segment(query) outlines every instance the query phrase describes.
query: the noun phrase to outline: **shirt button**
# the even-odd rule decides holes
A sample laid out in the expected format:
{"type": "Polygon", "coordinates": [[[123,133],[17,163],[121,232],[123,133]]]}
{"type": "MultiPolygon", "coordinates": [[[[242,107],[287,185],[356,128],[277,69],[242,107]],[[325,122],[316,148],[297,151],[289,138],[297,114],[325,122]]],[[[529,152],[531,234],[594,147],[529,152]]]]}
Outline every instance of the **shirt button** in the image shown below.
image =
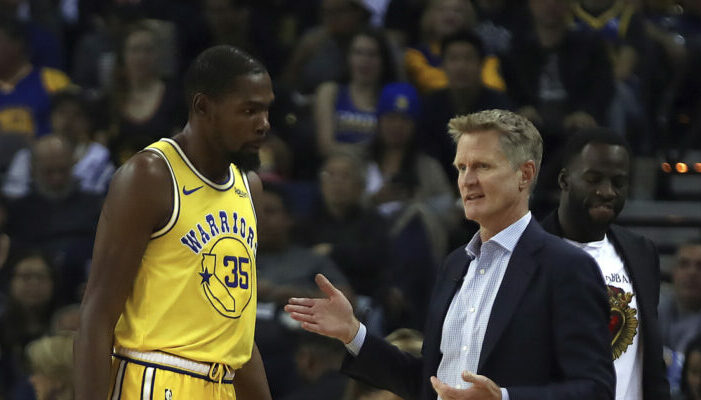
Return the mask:
{"type": "Polygon", "coordinates": [[[474,313],[475,311],[475,307],[471,307],[469,310],[470,313],[474,313]]]}
{"type": "Polygon", "coordinates": [[[467,351],[468,347],[467,349],[467,346],[463,346],[462,349],[462,351],[467,351]]]}
{"type": "Polygon", "coordinates": [[[458,384],[454,387],[457,389],[461,389],[462,388],[461,384],[458,384]]]}
{"type": "Polygon", "coordinates": [[[483,268],[479,270],[480,275],[484,275],[485,273],[485,269],[483,268]]]}

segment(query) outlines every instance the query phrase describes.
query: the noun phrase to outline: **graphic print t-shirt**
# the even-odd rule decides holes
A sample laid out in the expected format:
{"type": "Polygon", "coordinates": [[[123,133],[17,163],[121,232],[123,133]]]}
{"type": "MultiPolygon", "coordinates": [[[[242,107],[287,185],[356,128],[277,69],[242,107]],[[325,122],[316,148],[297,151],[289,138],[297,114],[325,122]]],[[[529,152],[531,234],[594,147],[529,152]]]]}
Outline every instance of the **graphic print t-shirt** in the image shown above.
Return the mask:
{"type": "Polygon", "coordinates": [[[606,283],[611,311],[609,326],[612,336],[612,352],[616,374],[616,400],[638,400],[642,398],[642,351],[637,302],[631,279],[625,269],[623,261],[606,235],[603,240],[594,242],[580,243],[565,239],[570,243],[582,249],[594,258],[599,266],[606,283]]]}

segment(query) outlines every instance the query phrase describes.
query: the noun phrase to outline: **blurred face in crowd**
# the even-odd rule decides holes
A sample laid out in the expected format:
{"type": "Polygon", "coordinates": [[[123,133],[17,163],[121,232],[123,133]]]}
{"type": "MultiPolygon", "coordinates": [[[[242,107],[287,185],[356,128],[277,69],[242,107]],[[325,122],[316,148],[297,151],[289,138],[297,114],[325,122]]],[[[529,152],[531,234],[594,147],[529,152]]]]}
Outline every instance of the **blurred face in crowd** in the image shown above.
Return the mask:
{"type": "Polygon", "coordinates": [[[467,28],[471,26],[475,18],[474,10],[471,4],[468,0],[434,0],[429,9],[429,29],[433,31],[438,38],[442,38],[454,33],[461,29],[467,28]]]}
{"type": "Polygon", "coordinates": [[[361,196],[364,190],[364,185],[363,178],[364,171],[360,171],[352,160],[344,156],[333,156],[326,161],[321,171],[321,189],[324,200],[329,209],[338,210],[345,210],[360,204],[361,196]]]}
{"type": "Polygon", "coordinates": [[[205,0],[205,15],[208,23],[213,32],[218,35],[224,34],[228,32],[236,31],[245,21],[247,14],[246,10],[236,6],[232,0],[205,0]]]}
{"type": "Polygon", "coordinates": [[[583,147],[581,153],[572,159],[568,166],[562,171],[560,186],[562,190],[562,196],[566,196],[567,208],[572,219],[587,227],[593,227],[598,231],[605,231],[621,211],[628,193],[629,183],[630,158],[625,147],[601,143],[589,143],[583,147]]]}
{"type": "Polygon", "coordinates": [[[357,35],[353,40],[349,52],[349,65],[351,73],[351,77],[353,81],[372,84],[376,84],[379,82],[383,67],[381,54],[379,45],[374,38],[364,35],[357,35]]]}
{"type": "Polygon", "coordinates": [[[23,58],[23,45],[9,36],[4,30],[0,29],[0,79],[9,79],[16,73],[16,69],[21,65],[20,63],[23,58]]]}
{"type": "Polygon", "coordinates": [[[36,188],[41,194],[49,198],[56,199],[61,199],[66,197],[71,191],[73,187],[72,169],[74,164],[72,149],[64,139],[52,135],[43,137],[35,145],[32,159],[33,163],[33,175],[36,188]]]}
{"type": "Polygon", "coordinates": [[[89,139],[90,133],[90,123],[86,112],[78,102],[68,101],[64,101],[52,108],[51,115],[51,124],[53,132],[66,138],[73,143],[81,142],[89,139]]]}
{"type": "Polygon", "coordinates": [[[454,89],[474,89],[480,87],[481,81],[482,60],[478,51],[471,43],[465,42],[451,42],[445,49],[443,56],[443,68],[448,78],[450,87],[454,89]]]}
{"type": "Polygon", "coordinates": [[[125,42],[124,49],[124,61],[127,74],[130,79],[141,79],[144,77],[150,77],[158,75],[158,56],[157,41],[154,33],[147,30],[138,30],[129,34],[125,42]]]}
{"type": "Polygon", "coordinates": [[[380,116],[378,123],[378,131],[381,138],[387,148],[404,148],[410,143],[415,131],[415,122],[410,116],[403,113],[395,112],[390,112],[380,116]]]}
{"type": "Polygon", "coordinates": [[[30,257],[20,261],[16,266],[10,285],[10,295],[22,305],[26,308],[32,308],[44,305],[49,301],[53,293],[53,281],[51,276],[49,267],[41,257],[30,257]]]}
{"type": "Polygon", "coordinates": [[[346,36],[347,37],[360,28],[364,20],[363,11],[356,6],[349,0],[323,0],[321,4],[321,17],[322,23],[326,30],[332,35],[346,36]]]}
{"type": "Polygon", "coordinates": [[[527,172],[527,162],[515,169],[507,157],[500,142],[501,133],[495,130],[464,133],[458,140],[454,164],[458,172],[458,185],[466,218],[479,223],[481,231],[490,237],[499,232],[520,218],[527,207],[529,184],[527,172]]]}
{"type": "Polygon", "coordinates": [[[695,311],[701,310],[701,244],[687,244],[680,247],[677,253],[677,262],[672,274],[672,279],[677,297],[684,306],[695,311]]]}
{"type": "Polygon", "coordinates": [[[567,17],[570,5],[570,0],[529,0],[530,9],[535,23],[538,25],[552,29],[565,27],[567,22],[567,17]]]}
{"type": "Polygon", "coordinates": [[[283,204],[283,201],[278,194],[268,191],[264,191],[260,201],[262,211],[259,220],[259,237],[261,246],[267,250],[275,250],[287,243],[289,231],[292,226],[292,221],[283,204]]]}

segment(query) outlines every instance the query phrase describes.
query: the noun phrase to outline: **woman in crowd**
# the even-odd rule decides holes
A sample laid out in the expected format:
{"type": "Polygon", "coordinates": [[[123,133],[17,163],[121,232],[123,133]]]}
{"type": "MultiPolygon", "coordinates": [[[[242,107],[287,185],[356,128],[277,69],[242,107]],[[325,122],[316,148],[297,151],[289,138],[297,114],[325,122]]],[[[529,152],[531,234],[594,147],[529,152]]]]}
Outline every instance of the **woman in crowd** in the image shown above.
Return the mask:
{"type": "Polygon", "coordinates": [[[314,111],[318,152],[323,158],[335,151],[343,149],[361,153],[375,135],[377,123],[376,110],[379,93],[383,85],[394,80],[397,74],[387,40],[382,32],[374,30],[364,30],[354,36],[347,57],[349,68],[349,77],[341,83],[331,81],[321,84],[317,90],[314,111]]]}

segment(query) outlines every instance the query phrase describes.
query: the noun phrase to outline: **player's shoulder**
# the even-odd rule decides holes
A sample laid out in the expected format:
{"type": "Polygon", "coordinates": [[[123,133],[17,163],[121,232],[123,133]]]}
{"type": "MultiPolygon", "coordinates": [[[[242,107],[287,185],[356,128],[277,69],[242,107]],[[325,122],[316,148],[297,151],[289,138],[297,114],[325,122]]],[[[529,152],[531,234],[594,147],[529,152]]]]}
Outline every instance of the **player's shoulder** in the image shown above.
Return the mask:
{"type": "Polygon", "coordinates": [[[134,155],[117,170],[112,181],[111,187],[118,187],[123,189],[130,188],[135,188],[140,190],[155,191],[170,187],[171,182],[170,171],[164,159],[159,155],[150,151],[141,151],[134,155]]]}

